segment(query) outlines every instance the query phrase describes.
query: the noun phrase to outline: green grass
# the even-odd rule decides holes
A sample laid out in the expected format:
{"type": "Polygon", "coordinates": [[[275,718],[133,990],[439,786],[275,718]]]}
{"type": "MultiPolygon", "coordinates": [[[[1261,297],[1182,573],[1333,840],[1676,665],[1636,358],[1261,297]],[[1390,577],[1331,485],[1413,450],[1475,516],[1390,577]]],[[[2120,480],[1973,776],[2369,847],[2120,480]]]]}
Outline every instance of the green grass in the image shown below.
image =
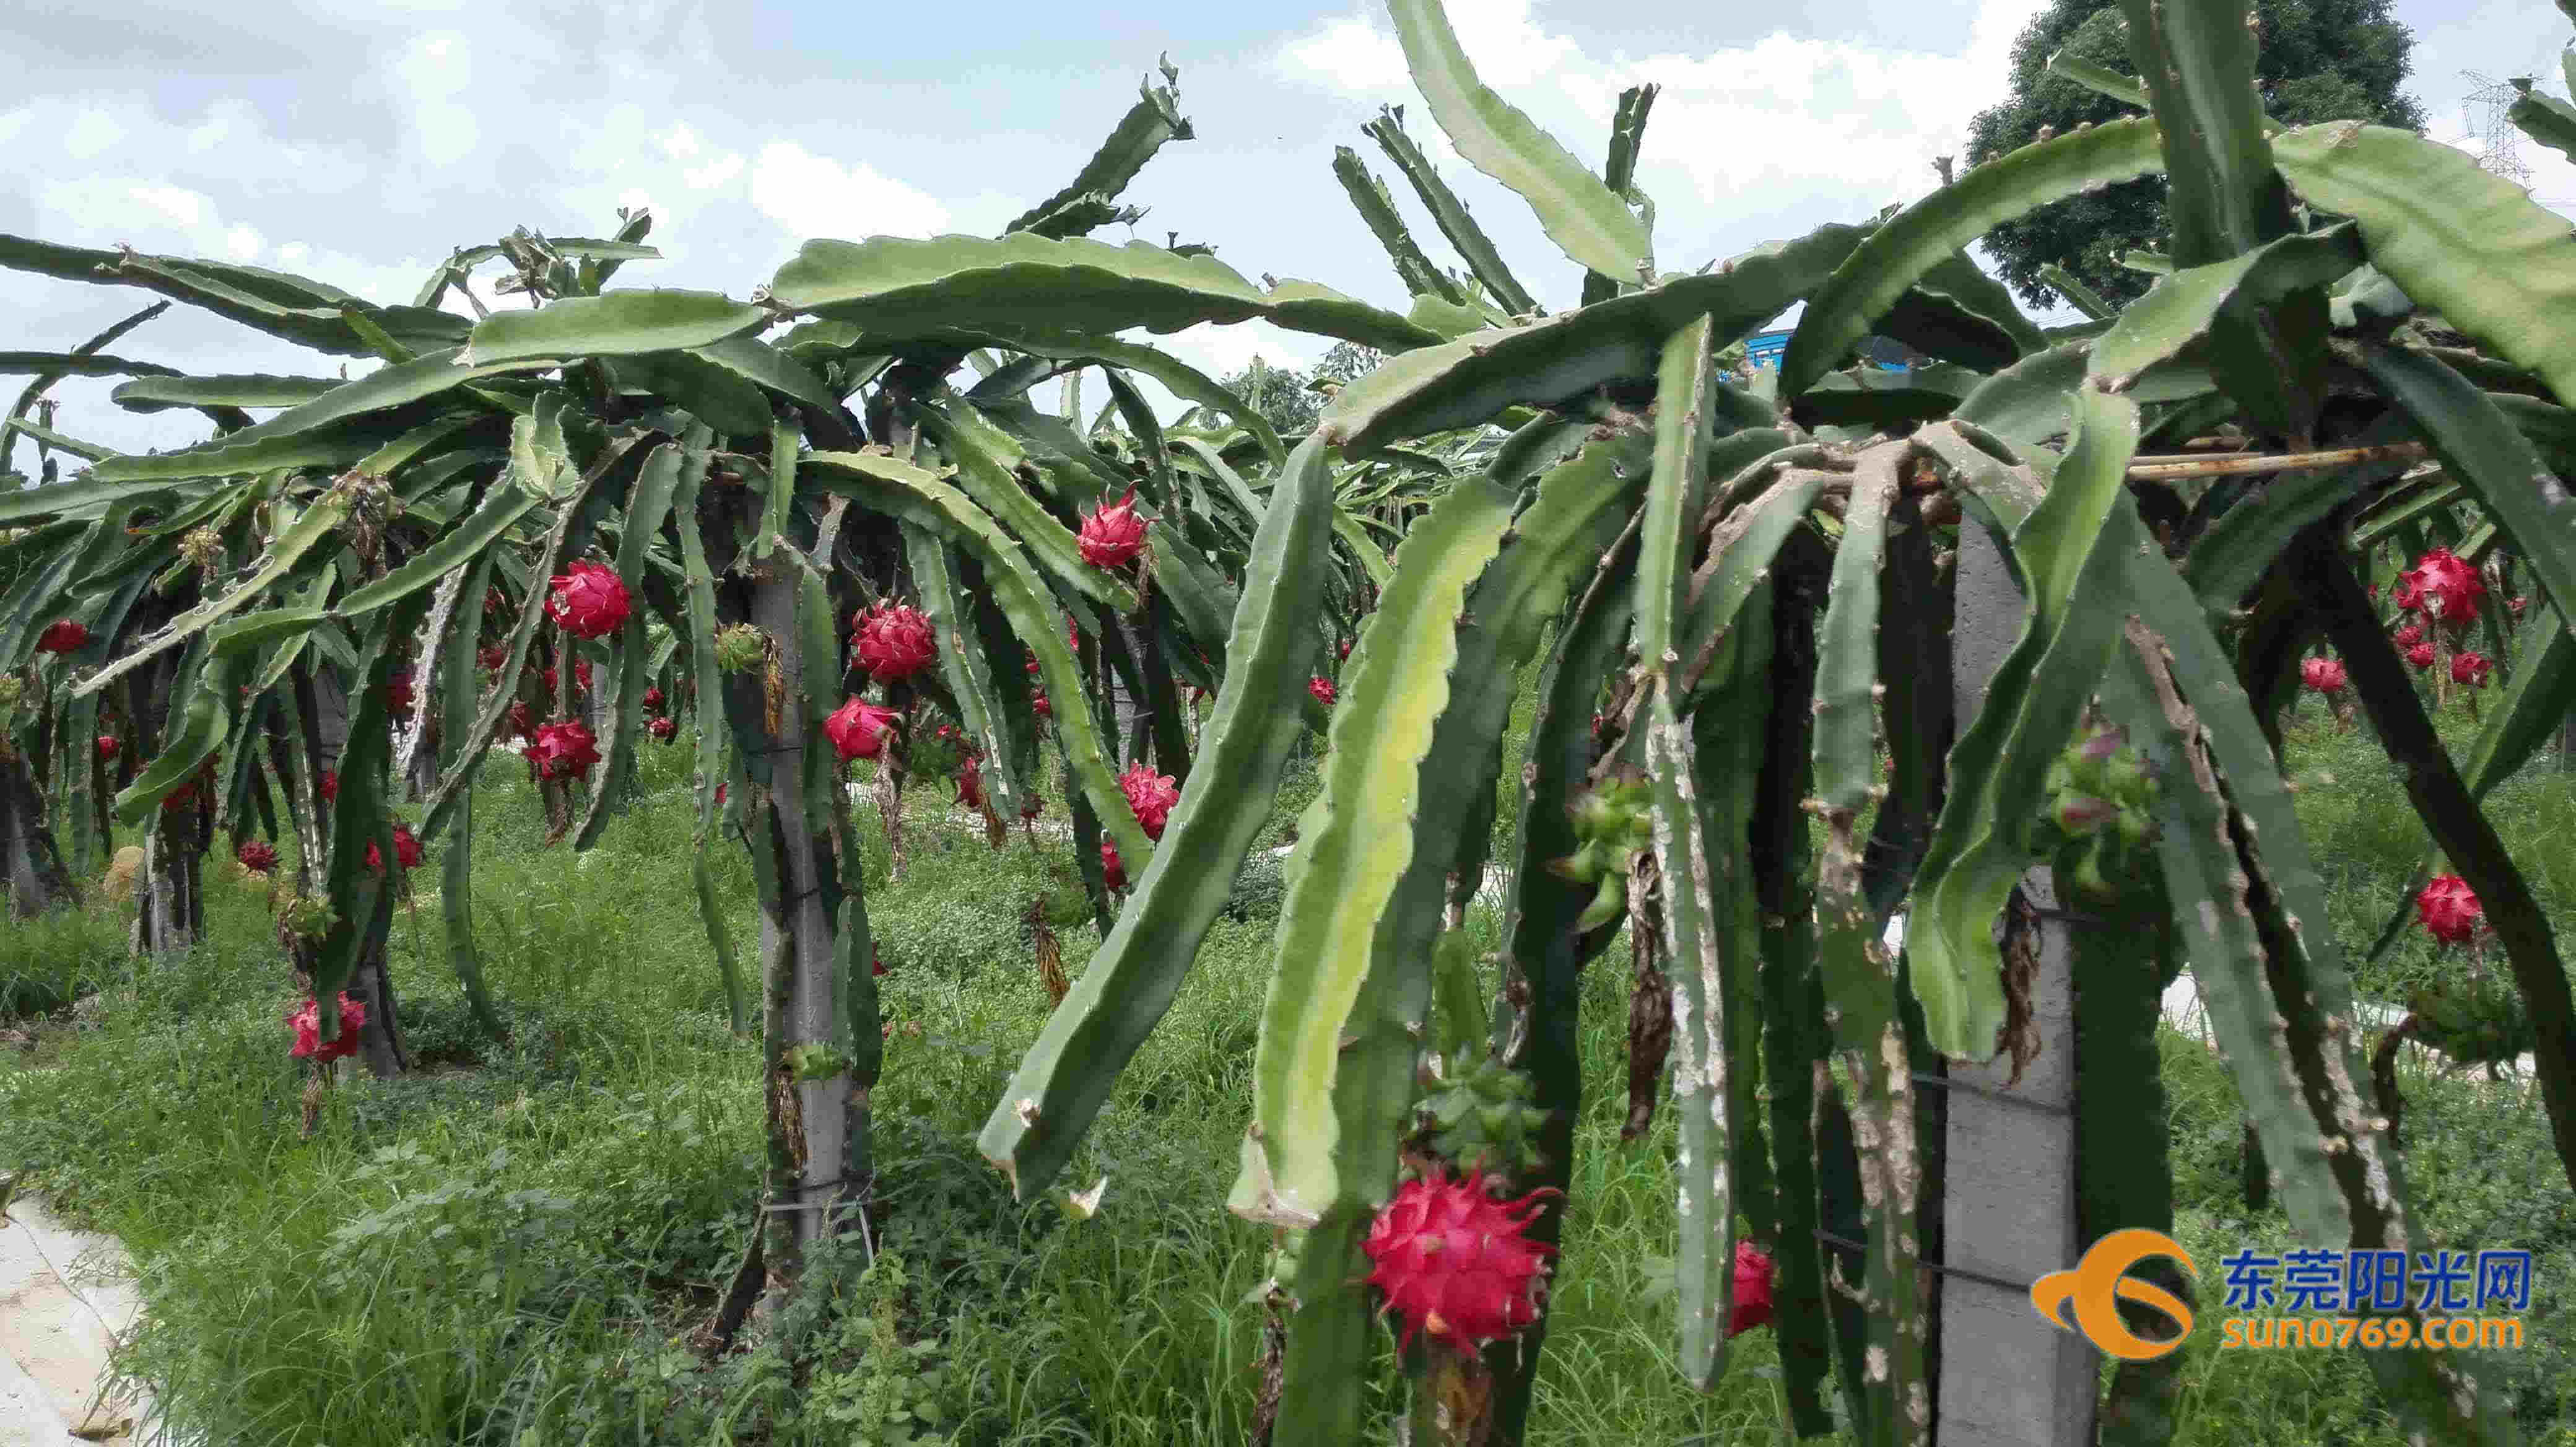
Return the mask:
{"type": "MultiPolygon", "coordinates": [[[[182,1423],[224,1444],[889,1443],[907,1423],[973,1443],[1240,1443],[1251,1419],[1266,1233],[1227,1215],[1276,890],[1251,877],[1069,1172],[1074,1186],[1109,1178],[1099,1215],[1076,1222],[1052,1200],[1016,1205],[970,1139],[1047,1010],[1021,921],[1044,891],[1074,973],[1092,950],[1068,850],[940,823],[942,789],[916,791],[906,880],[890,886],[881,842],[865,862],[892,1035],[876,1104],[891,1224],[872,1268],[855,1240],[809,1261],[806,1289],[756,1347],[708,1367],[684,1348],[737,1259],[750,1223],[760,1131],[754,1052],[730,1036],[690,880],[684,757],[650,750],[641,799],[589,856],[544,847],[535,798],[502,767],[477,797],[476,938],[512,1033],[505,1047],[480,1040],[448,972],[434,906],[397,921],[394,969],[423,1068],[408,1079],[340,1085],[312,1140],[298,1139],[300,1074],[285,1053],[290,990],[258,892],[214,881],[207,942],[189,959],[139,969],[125,958],[122,917],[104,909],[0,934],[0,982],[99,997],[78,1025],[58,1011],[30,1053],[0,1053],[0,1156],[76,1216],[124,1238],[140,1262],[151,1319],[129,1357],[182,1423]]],[[[1623,1148],[1625,955],[1616,949],[1588,979],[1583,1002],[1588,1095],[1533,1436],[1541,1443],[1771,1443],[1780,1419],[1771,1333],[1743,1337],[1717,1392],[1690,1393],[1673,1367],[1669,1111],[1650,1140],[1623,1148]]],[[[2541,1250],[2531,1347],[2503,1366],[2534,1436],[2575,1423],[2576,1331],[2557,1284],[2576,1281],[2576,1212],[2536,1108],[2468,1081],[2409,1077],[2409,1171],[2428,1241],[2541,1250]]],[[[2221,1353],[2198,1334],[2185,1352],[2186,1443],[2397,1442],[2356,1357],[2327,1353],[2221,1353]]],[[[2302,802],[2345,940],[2366,940],[2406,882],[2419,840],[2393,776],[2364,735],[2326,731],[2313,708],[2291,737],[2302,802]]],[[[2237,1190],[2235,1094],[2222,1068],[2194,1042],[2168,1036],[2181,1238],[2205,1267],[2241,1244],[2285,1241],[2278,1213],[2249,1218],[2237,1190]]],[[[2499,790],[2492,809],[2558,922],[2570,921],[2569,778],[2537,771],[2499,790]]],[[[730,844],[713,854],[719,897],[746,962],[757,938],[746,861],[730,844]]],[[[2443,964],[2411,940],[2363,981],[2381,999],[2443,964]]],[[[1275,844],[1316,787],[1311,762],[1293,770],[1263,845],[1275,844]]]]}

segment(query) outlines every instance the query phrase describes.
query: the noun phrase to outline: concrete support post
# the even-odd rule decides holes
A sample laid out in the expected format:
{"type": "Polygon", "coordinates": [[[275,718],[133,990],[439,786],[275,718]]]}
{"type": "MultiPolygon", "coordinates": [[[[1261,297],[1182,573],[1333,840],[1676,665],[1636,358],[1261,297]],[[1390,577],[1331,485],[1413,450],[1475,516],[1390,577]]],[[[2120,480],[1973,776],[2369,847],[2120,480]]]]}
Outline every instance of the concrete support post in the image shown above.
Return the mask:
{"type": "MultiPolygon", "coordinates": [[[[2079,1252],[2075,1187],[2073,995],[2066,925],[2047,914],[2059,906],[2046,868],[2025,876],[2023,892],[2039,911],[2037,965],[2029,997],[2039,1051],[2013,1084],[2009,1055],[1987,1064],[1951,1063],[1947,1098],[1944,1265],[1969,1273],[1947,1275],[1941,1293],[1938,1447],[2089,1447],[2093,1440],[2099,1356],[2080,1336],[2058,1329],[2031,1309],[2026,1283],[2074,1264],[2079,1252]],[[1975,1276],[2022,1284],[2008,1289],[1975,1276]]],[[[2019,634],[2025,608],[1996,545],[1983,529],[1962,528],[1957,569],[1953,683],[1962,730],[1982,702],[1988,681],[2019,634]]]]}

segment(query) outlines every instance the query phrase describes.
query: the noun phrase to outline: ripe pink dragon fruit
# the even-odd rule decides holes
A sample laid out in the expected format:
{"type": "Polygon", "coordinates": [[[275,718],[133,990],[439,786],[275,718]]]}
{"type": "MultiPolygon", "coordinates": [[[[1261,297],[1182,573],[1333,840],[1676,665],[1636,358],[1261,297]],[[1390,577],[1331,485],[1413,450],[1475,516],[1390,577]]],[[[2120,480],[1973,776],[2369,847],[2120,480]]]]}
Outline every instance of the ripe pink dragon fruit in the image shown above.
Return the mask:
{"type": "Polygon", "coordinates": [[[1039,717],[1052,717],[1052,707],[1050,699],[1044,691],[1033,693],[1031,700],[1032,711],[1039,717]]]}
{"type": "Polygon", "coordinates": [[[2512,616],[2518,618],[2523,615],[2530,601],[2528,595],[2521,595],[2517,594],[2508,600],[2508,607],[2512,616]]]}
{"type": "Polygon", "coordinates": [[[2405,656],[2408,662],[2419,671],[2430,669],[2435,661],[2435,648],[2430,642],[2422,642],[2407,649],[2405,656]]]}
{"type": "Polygon", "coordinates": [[[285,1019],[295,1034],[291,1057],[308,1058],[324,1063],[355,1055],[359,1045],[359,1035],[367,1017],[363,1003],[352,1000],[344,990],[337,995],[339,1034],[326,1044],[319,1039],[319,1015],[317,1001],[311,997],[285,1019]]]}
{"type": "Polygon", "coordinates": [[[533,740],[535,726],[531,709],[524,700],[515,700],[508,708],[505,737],[533,740]]]}
{"type": "Polygon", "coordinates": [[[386,701],[389,712],[397,716],[408,714],[415,699],[415,694],[412,673],[408,667],[394,671],[387,683],[386,701]]]}
{"type": "Polygon", "coordinates": [[[103,761],[113,760],[121,750],[121,743],[114,734],[99,734],[96,739],[97,757],[103,761]]]}
{"type": "Polygon", "coordinates": [[[1115,568],[1130,562],[1143,551],[1149,522],[1136,513],[1132,486],[1118,503],[1100,507],[1082,520],[1077,540],[1081,555],[1087,563],[1100,568],[1115,568]]]}
{"type": "Polygon", "coordinates": [[[477,657],[479,666],[486,672],[496,672],[504,666],[508,657],[508,650],[499,644],[479,649],[477,657]]]}
{"type": "Polygon", "coordinates": [[[881,601],[858,615],[854,643],[858,663],[878,683],[889,683],[911,677],[931,665],[936,656],[935,633],[926,615],[907,605],[881,601]]]}
{"type": "Polygon", "coordinates": [[[568,573],[551,578],[552,592],[545,605],[548,615],[567,632],[584,639],[599,639],[614,633],[630,617],[631,605],[626,587],[614,569],[591,561],[572,562],[568,573]]]}
{"type": "Polygon", "coordinates": [[[272,844],[259,840],[249,840],[238,844],[236,851],[236,858],[243,868],[252,873],[266,875],[274,869],[278,860],[277,852],[272,844]]]}
{"type": "Polygon", "coordinates": [[[1100,851],[1105,887],[1113,892],[1124,890],[1127,884],[1122,862],[1112,842],[1105,837],[1100,840],[1100,851]]]}
{"type": "Polygon", "coordinates": [[[665,697],[662,690],[657,685],[648,687],[643,699],[643,705],[649,711],[658,712],[664,707],[665,697]]]}
{"type": "Polygon", "coordinates": [[[2482,905],[2463,878],[2454,874],[2436,876],[2416,896],[2415,902],[2420,922],[2442,944],[2463,944],[2473,938],[2483,921],[2482,905]]]}
{"type": "Polygon", "coordinates": [[[647,729],[651,736],[659,741],[668,742],[676,736],[676,722],[666,715],[651,718],[647,724],[647,729]]]}
{"type": "Polygon", "coordinates": [[[825,720],[824,731],[843,763],[860,758],[877,758],[882,751],[888,731],[901,718],[897,711],[850,697],[844,704],[825,720]]]}
{"type": "Polygon", "coordinates": [[[1773,1312],[1773,1286],[1775,1270],[1772,1258],[1748,1241],[1738,1240],[1733,1269],[1733,1290],[1728,1332],[1730,1338],[1770,1322],[1773,1312]]]}
{"type": "Polygon", "coordinates": [[[324,770],[318,786],[319,797],[325,802],[335,802],[339,789],[339,781],[336,771],[324,770]]]}
{"type": "Polygon", "coordinates": [[[956,803],[974,810],[982,810],[985,806],[985,795],[977,757],[970,752],[960,756],[956,786],[956,803]]]}
{"type": "Polygon", "coordinates": [[[2303,661],[2301,666],[2302,680],[2307,689],[2331,695],[2342,692],[2348,685],[2348,674],[2345,666],[2339,659],[2325,658],[2310,658],[2303,661]]]}
{"type": "Polygon", "coordinates": [[[540,779],[586,778],[589,770],[601,761],[595,738],[586,726],[576,721],[557,721],[541,725],[524,751],[525,756],[536,768],[540,779]]]}
{"type": "Polygon", "coordinates": [[[2391,641],[2401,649],[2411,648],[2424,641],[2424,631],[2421,625],[2416,623],[2410,623],[2392,632],[2391,641]]]}
{"type": "Polygon", "coordinates": [[[1436,1170],[1430,1178],[1406,1181],[1373,1223],[1363,1247],[1376,1267],[1366,1280],[1385,1294],[1385,1307],[1402,1318],[1401,1346],[1409,1347],[1417,1330],[1471,1351],[1535,1322],[1553,1245],[1528,1239],[1525,1229],[1547,1187],[1505,1204],[1488,1195],[1481,1170],[1453,1182],[1436,1170]]]}
{"type": "MultiPolygon", "coordinates": [[[[424,861],[422,846],[404,825],[397,823],[394,830],[396,859],[405,872],[417,867],[424,861]]],[[[365,863],[371,871],[381,872],[383,868],[382,856],[378,844],[371,842],[366,846],[365,863]]]]}
{"type": "Polygon", "coordinates": [[[39,635],[34,649],[39,652],[60,655],[71,653],[86,645],[91,639],[91,632],[85,625],[67,618],[57,620],[47,625],[39,635]]]}
{"type": "Polygon", "coordinates": [[[2455,683],[2475,688],[2485,688],[2493,662],[2479,652],[2463,651],[2453,656],[2450,663],[2450,676],[2455,683]]]}
{"type": "Polygon", "coordinates": [[[2441,622],[2456,624],[2472,620],[2477,614],[2477,601],[2487,593],[2486,584],[2476,569],[2446,548],[2438,547],[2428,550],[2403,577],[2420,595],[2423,612],[2441,622]]]}
{"type": "Polygon", "coordinates": [[[1321,676],[1310,677],[1308,689],[1311,696],[1328,709],[1334,706],[1337,700],[1337,690],[1332,680],[1321,676]]]}
{"type": "MultiPolygon", "coordinates": [[[[574,679],[576,692],[587,692],[592,683],[592,668],[587,659],[576,659],[574,663],[574,679]]],[[[540,674],[543,691],[550,699],[557,691],[558,676],[556,668],[546,667],[540,674]]]]}
{"type": "Polygon", "coordinates": [[[1154,774],[1148,766],[1140,763],[1130,767],[1119,779],[1120,786],[1149,839],[1160,840],[1171,810],[1179,802],[1180,792],[1172,777],[1154,774]]]}
{"type": "Polygon", "coordinates": [[[2423,597],[2418,585],[2402,574],[2391,597],[2400,610],[2410,612],[2419,610],[2423,605],[2423,597]]]}

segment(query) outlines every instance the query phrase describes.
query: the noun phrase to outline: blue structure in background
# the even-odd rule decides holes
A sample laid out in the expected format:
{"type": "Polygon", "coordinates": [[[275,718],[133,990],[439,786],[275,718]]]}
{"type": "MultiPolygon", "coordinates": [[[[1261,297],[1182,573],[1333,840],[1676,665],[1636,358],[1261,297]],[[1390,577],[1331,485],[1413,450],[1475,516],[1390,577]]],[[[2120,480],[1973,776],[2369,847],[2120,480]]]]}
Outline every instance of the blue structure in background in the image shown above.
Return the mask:
{"type": "MultiPolygon", "coordinates": [[[[1757,369],[1776,370],[1780,365],[1792,331],[1787,329],[1757,333],[1745,341],[1748,364],[1757,369]]],[[[1902,345],[1880,337],[1873,336],[1864,339],[1858,349],[1861,355],[1884,371],[1903,372],[1909,369],[1907,350],[1902,345]]]]}

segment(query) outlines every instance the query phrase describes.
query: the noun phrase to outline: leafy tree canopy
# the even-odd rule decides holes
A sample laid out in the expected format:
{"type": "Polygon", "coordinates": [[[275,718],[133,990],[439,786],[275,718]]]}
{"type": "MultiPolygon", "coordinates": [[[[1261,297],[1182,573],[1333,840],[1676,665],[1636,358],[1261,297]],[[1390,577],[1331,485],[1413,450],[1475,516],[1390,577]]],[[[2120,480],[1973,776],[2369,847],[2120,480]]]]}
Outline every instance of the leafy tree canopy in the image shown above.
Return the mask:
{"type": "MultiPolygon", "coordinates": [[[[2288,126],[2355,118],[2421,132],[2422,110],[2398,90],[2409,71],[2412,32],[2391,18],[2389,0],[2256,0],[2262,37],[2256,75],[2265,111],[2288,126]]],[[[2042,267],[2056,262],[2115,305],[2144,294],[2154,278],[2119,264],[2124,251],[2161,249],[2167,230],[2164,178],[2151,176],[2067,200],[1991,230],[1985,242],[2008,282],[2032,306],[2054,305],[2058,297],[2038,279],[2042,267]]],[[[2013,50],[2010,96],[1972,121],[1968,162],[1975,165],[2032,142],[2048,127],[2060,135],[2081,124],[2112,121],[2135,113],[2130,108],[2046,69],[2050,56],[2065,48],[2074,58],[2135,75],[2118,0],[2059,0],[2025,27],[2013,50]]]]}
{"type": "Polygon", "coordinates": [[[1370,373],[1385,359],[1376,349],[1346,341],[1338,343],[1312,368],[1301,370],[1272,366],[1257,356],[1251,365],[1220,380],[1223,386],[1253,404],[1283,437],[1311,431],[1327,398],[1314,384],[1319,383],[1343,384],[1370,373]]]}

